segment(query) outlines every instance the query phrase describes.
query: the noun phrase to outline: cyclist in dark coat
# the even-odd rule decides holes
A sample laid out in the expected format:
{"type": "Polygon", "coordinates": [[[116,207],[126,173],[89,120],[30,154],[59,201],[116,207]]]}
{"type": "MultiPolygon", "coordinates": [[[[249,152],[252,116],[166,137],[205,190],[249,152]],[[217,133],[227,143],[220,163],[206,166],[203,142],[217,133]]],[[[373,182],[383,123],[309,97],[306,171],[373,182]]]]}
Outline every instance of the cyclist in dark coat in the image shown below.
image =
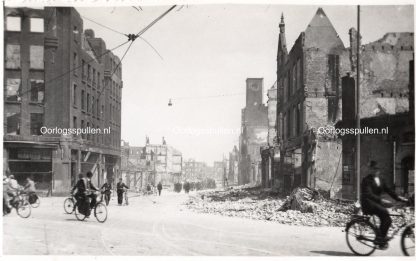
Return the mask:
{"type": "Polygon", "coordinates": [[[375,215],[379,217],[380,221],[380,234],[376,240],[382,248],[386,246],[387,238],[386,238],[388,230],[392,222],[391,218],[388,211],[386,207],[391,206],[392,203],[388,200],[381,198],[381,194],[384,192],[388,194],[397,201],[401,201],[405,202],[408,200],[399,196],[392,190],[388,187],[384,181],[380,176],[380,170],[376,167],[377,163],[374,161],[370,161],[370,173],[362,180],[361,189],[361,203],[362,209],[364,214],[375,215]]]}
{"type": "Polygon", "coordinates": [[[92,176],[93,176],[92,172],[88,171],[86,175],[87,177],[86,191],[87,197],[89,197],[91,198],[90,207],[91,209],[94,208],[95,205],[97,201],[97,196],[94,192],[93,194],[94,191],[99,191],[93,184],[91,180],[92,176]]]}
{"type": "Polygon", "coordinates": [[[122,182],[122,178],[120,178],[118,183],[117,184],[117,188],[118,204],[121,205],[122,205],[124,189],[129,189],[128,186],[124,185],[126,184],[122,182]]]}

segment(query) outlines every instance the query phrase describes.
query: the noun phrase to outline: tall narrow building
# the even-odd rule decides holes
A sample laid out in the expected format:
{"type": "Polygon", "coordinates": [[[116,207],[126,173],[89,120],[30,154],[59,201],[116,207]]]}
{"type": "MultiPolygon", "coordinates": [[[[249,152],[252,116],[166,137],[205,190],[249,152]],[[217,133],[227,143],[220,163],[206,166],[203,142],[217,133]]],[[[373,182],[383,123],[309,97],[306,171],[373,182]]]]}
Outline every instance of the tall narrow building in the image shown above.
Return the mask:
{"type": "Polygon", "coordinates": [[[349,67],[349,61],[343,44],[331,22],[323,10],[319,8],[308,25],[305,31],[300,34],[289,53],[286,52],[285,25],[282,15],[280,25],[279,41],[277,59],[277,87],[278,91],[277,106],[277,146],[281,153],[277,159],[279,167],[275,176],[275,182],[281,190],[288,193],[297,186],[307,186],[337,193],[340,189],[340,176],[341,169],[336,168],[341,162],[341,147],[338,141],[316,135],[316,130],[320,127],[333,126],[340,117],[340,77],[349,67]]]}

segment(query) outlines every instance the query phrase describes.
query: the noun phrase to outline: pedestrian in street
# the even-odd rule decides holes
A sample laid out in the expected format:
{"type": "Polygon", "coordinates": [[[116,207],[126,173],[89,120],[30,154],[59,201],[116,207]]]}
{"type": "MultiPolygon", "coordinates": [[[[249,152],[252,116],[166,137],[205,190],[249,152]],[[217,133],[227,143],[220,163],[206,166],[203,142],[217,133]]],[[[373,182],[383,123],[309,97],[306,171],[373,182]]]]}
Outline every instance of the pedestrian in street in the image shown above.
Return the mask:
{"type": "Polygon", "coordinates": [[[160,181],[157,186],[157,188],[159,196],[161,195],[161,192],[163,187],[160,181]]]}
{"type": "Polygon", "coordinates": [[[104,199],[107,207],[109,204],[109,202],[111,197],[111,193],[112,187],[110,182],[107,178],[106,181],[102,186],[101,189],[102,194],[102,198],[104,195],[104,199]]]}
{"type": "Polygon", "coordinates": [[[124,189],[129,189],[128,186],[125,185],[125,183],[123,183],[122,178],[119,178],[119,182],[117,184],[117,189],[118,205],[120,205],[121,206],[123,202],[123,197],[124,189]]]}
{"type": "Polygon", "coordinates": [[[150,184],[148,182],[147,187],[147,194],[150,195],[151,193],[152,188],[150,184]]]}

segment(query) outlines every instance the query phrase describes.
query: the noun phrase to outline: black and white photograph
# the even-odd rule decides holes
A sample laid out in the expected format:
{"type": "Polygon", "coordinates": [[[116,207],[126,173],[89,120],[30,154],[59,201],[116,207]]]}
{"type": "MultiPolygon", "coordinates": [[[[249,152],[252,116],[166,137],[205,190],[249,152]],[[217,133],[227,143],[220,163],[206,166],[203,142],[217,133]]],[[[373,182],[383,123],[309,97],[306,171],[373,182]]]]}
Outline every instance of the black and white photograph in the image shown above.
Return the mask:
{"type": "Polygon", "coordinates": [[[3,169],[2,256],[10,258],[44,258],[84,256],[88,258],[121,257],[247,257],[319,257],[328,258],[378,256],[398,257],[415,256],[415,208],[414,7],[414,1],[382,1],[378,4],[358,1],[311,1],[307,2],[271,1],[219,1],[69,0],[3,0],[3,169]]]}

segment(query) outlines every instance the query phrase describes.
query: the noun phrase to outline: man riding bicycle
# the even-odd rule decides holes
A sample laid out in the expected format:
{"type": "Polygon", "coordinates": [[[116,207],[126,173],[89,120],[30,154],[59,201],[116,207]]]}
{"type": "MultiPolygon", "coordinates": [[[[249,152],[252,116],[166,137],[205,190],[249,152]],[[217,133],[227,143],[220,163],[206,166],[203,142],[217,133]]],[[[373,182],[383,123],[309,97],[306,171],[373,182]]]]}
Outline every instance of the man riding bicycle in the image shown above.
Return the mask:
{"type": "Polygon", "coordinates": [[[361,189],[361,205],[363,214],[376,215],[380,220],[380,228],[379,226],[380,234],[376,238],[376,243],[383,249],[387,248],[387,233],[392,222],[391,218],[387,209],[386,210],[386,206],[390,206],[392,203],[388,200],[381,198],[381,194],[384,192],[388,194],[397,201],[407,202],[407,199],[403,197],[397,195],[394,191],[387,187],[386,183],[384,181],[380,176],[380,171],[375,161],[370,161],[369,167],[371,172],[362,180],[361,189]]]}
{"type": "Polygon", "coordinates": [[[99,191],[93,184],[91,180],[92,176],[93,176],[92,172],[88,171],[86,175],[87,176],[86,193],[87,197],[91,198],[90,207],[91,209],[94,208],[95,205],[97,201],[97,195],[93,192],[98,191],[99,191]]]}

